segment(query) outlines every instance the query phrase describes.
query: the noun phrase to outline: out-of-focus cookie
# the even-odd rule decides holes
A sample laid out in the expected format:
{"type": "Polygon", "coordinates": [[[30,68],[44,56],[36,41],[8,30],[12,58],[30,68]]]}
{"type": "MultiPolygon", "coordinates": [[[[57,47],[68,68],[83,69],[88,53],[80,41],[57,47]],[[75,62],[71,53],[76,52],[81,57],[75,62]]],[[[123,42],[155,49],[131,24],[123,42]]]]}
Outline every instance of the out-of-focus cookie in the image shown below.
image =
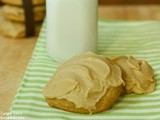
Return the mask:
{"type": "MultiPolygon", "coordinates": [[[[21,0],[2,0],[0,1],[6,4],[12,5],[21,6],[23,5],[23,1],[21,0]]],[[[32,0],[33,5],[40,5],[45,4],[45,0],[32,0]]]]}
{"type": "MultiPolygon", "coordinates": [[[[2,12],[5,18],[6,18],[13,21],[20,22],[25,22],[25,13],[23,8],[21,7],[12,6],[8,5],[3,5],[2,8],[2,12]]],[[[42,21],[44,19],[45,13],[45,6],[43,5],[39,6],[35,6],[33,9],[34,19],[36,21],[42,21]]]]}
{"type": "MultiPolygon", "coordinates": [[[[26,28],[24,23],[19,23],[11,21],[5,19],[1,13],[0,11],[0,24],[1,22],[0,28],[0,32],[4,35],[8,37],[17,38],[27,37],[26,36],[26,28]]],[[[39,35],[38,34],[40,30],[41,24],[36,24],[35,29],[35,35],[39,35]]]]}
{"type": "Polygon", "coordinates": [[[85,113],[95,113],[107,110],[111,108],[121,94],[123,89],[122,85],[123,85],[121,70],[116,64],[112,64],[103,56],[97,55],[93,53],[89,52],[78,56],[76,56],[59,66],[59,67],[53,76],[44,89],[44,95],[49,105],[60,109],[72,112],[85,113]]]}

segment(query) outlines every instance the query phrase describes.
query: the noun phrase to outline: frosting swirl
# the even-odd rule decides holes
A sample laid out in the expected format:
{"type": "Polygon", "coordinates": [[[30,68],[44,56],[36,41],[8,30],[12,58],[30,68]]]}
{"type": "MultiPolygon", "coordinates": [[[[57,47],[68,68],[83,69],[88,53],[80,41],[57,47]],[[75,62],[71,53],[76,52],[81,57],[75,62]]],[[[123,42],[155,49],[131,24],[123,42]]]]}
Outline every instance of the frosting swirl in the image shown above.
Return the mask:
{"type": "Polygon", "coordinates": [[[121,68],[122,70],[122,76],[125,83],[125,88],[127,93],[134,93],[139,94],[152,92],[154,90],[155,86],[155,82],[153,78],[154,77],[154,73],[152,68],[146,61],[142,60],[136,60],[135,58],[131,57],[122,56],[114,59],[112,61],[116,62],[121,68]]]}

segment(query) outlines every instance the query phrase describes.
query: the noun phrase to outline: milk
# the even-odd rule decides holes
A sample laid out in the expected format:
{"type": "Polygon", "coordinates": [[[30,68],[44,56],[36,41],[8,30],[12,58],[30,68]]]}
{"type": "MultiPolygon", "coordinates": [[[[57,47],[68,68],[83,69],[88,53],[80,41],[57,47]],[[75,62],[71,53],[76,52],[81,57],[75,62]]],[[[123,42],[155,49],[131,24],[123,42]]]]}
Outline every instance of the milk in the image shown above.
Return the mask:
{"type": "Polygon", "coordinates": [[[46,0],[47,10],[47,43],[46,41],[48,55],[54,60],[58,62],[62,62],[72,57],[72,56],[80,54],[87,51],[92,51],[94,52],[96,48],[97,36],[97,12],[98,0],[46,0]]]}

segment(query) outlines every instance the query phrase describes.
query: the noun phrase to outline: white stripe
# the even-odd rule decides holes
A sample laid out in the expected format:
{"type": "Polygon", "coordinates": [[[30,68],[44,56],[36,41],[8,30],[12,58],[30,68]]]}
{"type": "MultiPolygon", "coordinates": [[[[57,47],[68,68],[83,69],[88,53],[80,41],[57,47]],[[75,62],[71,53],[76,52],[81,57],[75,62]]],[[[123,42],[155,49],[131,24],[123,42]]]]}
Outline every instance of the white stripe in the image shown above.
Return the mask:
{"type": "MultiPolygon", "coordinates": [[[[48,108],[46,108],[42,106],[43,107],[39,106],[35,106],[31,105],[33,106],[30,105],[31,103],[27,104],[15,104],[14,107],[22,108],[26,108],[29,109],[30,108],[44,111],[50,111],[48,112],[58,111],[56,109],[52,108],[49,107],[49,105],[44,105],[47,106],[48,106],[48,108]]],[[[37,103],[37,105],[38,105],[38,104],[37,103]]],[[[41,104],[40,103],[40,105],[41,105],[41,104]]]]}
{"type": "Polygon", "coordinates": [[[26,75],[36,76],[40,76],[44,77],[42,76],[50,77],[54,74],[53,73],[43,72],[37,72],[39,71],[35,72],[28,72],[27,70],[26,75]]]}
{"type": "MultiPolygon", "coordinates": [[[[22,87],[18,90],[27,90],[25,91],[29,90],[42,91],[42,89],[36,88],[23,87],[22,87]]],[[[17,94],[18,94],[18,93],[17,92],[17,94]]]]}
{"type": "MultiPolygon", "coordinates": [[[[39,81],[47,81],[52,77],[48,77],[38,76],[26,76],[23,78],[27,80],[28,83],[29,81],[32,85],[32,80],[39,81]]],[[[43,83],[38,83],[41,84],[43,83]]],[[[33,84],[34,84],[34,83],[33,82],[33,84]]]]}
{"type": "Polygon", "coordinates": [[[38,50],[36,50],[36,54],[35,52],[34,56],[43,56],[47,58],[49,58],[45,55],[47,54],[38,50]]]}
{"type": "Polygon", "coordinates": [[[33,60],[33,58],[40,59],[46,59],[48,63],[48,60],[51,60],[51,58],[44,56],[36,56],[36,54],[35,52],[35,56],[32,57],[33,60]]]}
{"type": "Polygon", "coordinates": [[[46,46],[44,42],[38,42],[36,45],[36,47],[46,49],[46,46]]]}
{"type": "Polygon", "coordinates": [[[23,90],[22,92],[22,90],[18,93],[17,94],[18,96],[22,94],[22,95],[26,94],[24,95],[28,95],[32,93],[32,94],[36,94],[37,96],[41,96],[43,92],[43,90],[39,91],[30,91],[32,90],[25,91],[23,90]]]}
{"type": "MultiPolygon", "coordinates": [[[[41,89],[38,88],[38,89],[34,87],[35,88],[30,88],[30,86],[28,87],[21,87],[17,90],[20,91],[18,90],[23,91],[28,91],[32,90],[30,91],[40,92],[43,90],[41,89]]],[[[23,83],[22,84],[23,86],[23,83]]],[[[17,92],[17,94],[18,94],[18,93],[17,92]]]]}
{"type": "Polygon", "coordinates": [[[43,66],[56,67],[59,65],[57,63],[56,65],[53,61],[51,62],[45,62],[47,63],[40,62],[36,63],[38,62],[32,63],[30,63],[29,66],[43,66]]]}
{"type": "Polygon", "coordinates": [[[43,70],[46,71],[51,71],[52,72],[54,68],[48,68],[39,66],[35,66],[35,67],[30,66],[28,69],[29,70],[37,71],[36,70],[40,71],[38,70],[43,71],[43,70]]]}
{"type": "Polygon", "coordinates": [[[22,103],[30,104],[33,103],[39,104],[44,106],[48,106],[47,102],[44,102],[31,99],[33,100],[29,99],[25,100],[27,99],[16,99],[13,103],[17,102],[22,103]]]}
{"type": "Polygon", "coordinates": [[[46,85],[44,84],[31,83],[26,82],[26,83],[23,84],[23,86],[31,87],[36,86],[41,88],[36,88],[38,89],[42,88],[46,85]]]}
{"type": "Polygon", "coordinates": [[[42,65],[34,64],[36,65],[29,65],[29,67],[28,69],[32,68],[30,69],[35,68],[39,68],[42,69],[40,68],[48,70],[52,69],[50,70],[57,68],[57,65],[44,65],[40,64],[42,65]]]}
{"type": "Polygon", "coordinates": [[[31,65],[35,63],[40,64],[44,63],[42,64],[49,64],[47,65],[52,64],[56,66],[57,66],[59,65],[51,60],[47,60],[46,62],[46,59],[32,59],[30,65],[31,63],[31,65]]]}
{"type": "Polygon", "coordinates": [[[43,99],[45,97],[41,94],[34,93],[30,93],[24,94],[18,93],[17,96],[20,97],[29,97],[27,98],[37,97],[41,99],[43,99]]]}

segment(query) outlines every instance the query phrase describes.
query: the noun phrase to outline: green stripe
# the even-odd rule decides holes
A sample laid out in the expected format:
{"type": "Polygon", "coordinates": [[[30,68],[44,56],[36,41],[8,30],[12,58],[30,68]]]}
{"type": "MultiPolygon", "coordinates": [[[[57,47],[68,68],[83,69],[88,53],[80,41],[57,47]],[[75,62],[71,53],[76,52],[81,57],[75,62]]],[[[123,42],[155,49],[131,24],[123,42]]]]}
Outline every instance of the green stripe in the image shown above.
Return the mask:
{"type": "Polygon", "coordinates": [[[57,65],[51,64],[45,65],[47,64],[42,64],[36,65],[38,64],[33,64],[28,66],[32,67],[36,67],[49,68],[53,68],[57,67],[57,65]]]}
{"type": "MultiPolygon", "coordinates": [[[[27,106],[33,106],[41,108],[49,109],[49,107],[45,105],[43,105],[36,103],[31,103],[29,104],[25,102],[20,101],[22,102],[15,102],[15,106],[20,106],[24,104],[27,106]]],[[[51,108],[52,110],[54,109],[52,108],[51,108]]]]}
{"type": "MultiPolygon", "coordinates": [[[[30,80],[24,79],[25,81],[25,83],[38,84],[46,84],[46,79],[45,81],[39,80],[30,80]]],[[[48,76],[48,78],[49,78],[49,77],[48,76]]]]}
{"type": "Polygon", "coordinates": [[[42,94],[42,91],[32,90],[19,90],[18,92],[21,94],[34,93],[38,94],[42,94]]]}
{"type": "MultiPolygon", "coordinates": [[[[36,53],[34,57],[33,55],[33,59],[36,59],[37,61],[42,60],[46,61],[46,62],[50,60],[50,58],[43,56],[36,56],[36,53]]],[[[50,62],[52,62],[51,60],[50,62]]]]}
{"type": "Polygon", "coordinates": [[[39,96],[17,96],[17,99],[22,100],[24,99],[25,100],[33,99],[41,102],[45,102],[45,99],[39,96]]]}
{"type": "Polygon", "coordinates": [[[33,68],[29,68],[28,70],[32,71],[43,72],[41,73],[46,72],[51,73],[54,69],[47,70],[45,69],[33,68]]]}
{"type": "Polygon", "coordinates": [[[30,64],[34,64],[35,62],[35,66],[37,64],[42,64],[40,63],[46,64],[50,64],[55,65],[56,68],[59,64],[53,61],[49,61],[45,59],[41,59],[43,58],[39,59],[36,59],[31,61],[32,63],[30,64]]]}
{"type": "Polygon", "coordinates": [[[33,86],[27,85],[23,83],[22,85],[21,83],[21,87],[24,88],[25,88],[38,89],[42,89],[42,87],[37,85],[33,85],[35,86],[31,85],[33,86]]]}
{"type": "Polygon", "coordinates": [[[46,78],[53,76],[53,73],[49,73],[45,72],[41,73],[43,72],[36,72],[38,71],[34,72],[30,73],[31,72],[26,72],[26,76],[23,78],[30,76],[31,77],[35,77],[33,76],[38,77],[36,76],[48,77],[46,78]]]}
{"type": "Polygon", "coordinates": [[[48,72],[44,73],[45,72],[41,73],[37,73],[39,72],[33,73],[29,73],[27,72],[25,77],[24,78],[28,76],[33,77],[43,77],[43,78],[47,77],[47,78],[52,76],[52,73],[46,73],[48,72]]]}

